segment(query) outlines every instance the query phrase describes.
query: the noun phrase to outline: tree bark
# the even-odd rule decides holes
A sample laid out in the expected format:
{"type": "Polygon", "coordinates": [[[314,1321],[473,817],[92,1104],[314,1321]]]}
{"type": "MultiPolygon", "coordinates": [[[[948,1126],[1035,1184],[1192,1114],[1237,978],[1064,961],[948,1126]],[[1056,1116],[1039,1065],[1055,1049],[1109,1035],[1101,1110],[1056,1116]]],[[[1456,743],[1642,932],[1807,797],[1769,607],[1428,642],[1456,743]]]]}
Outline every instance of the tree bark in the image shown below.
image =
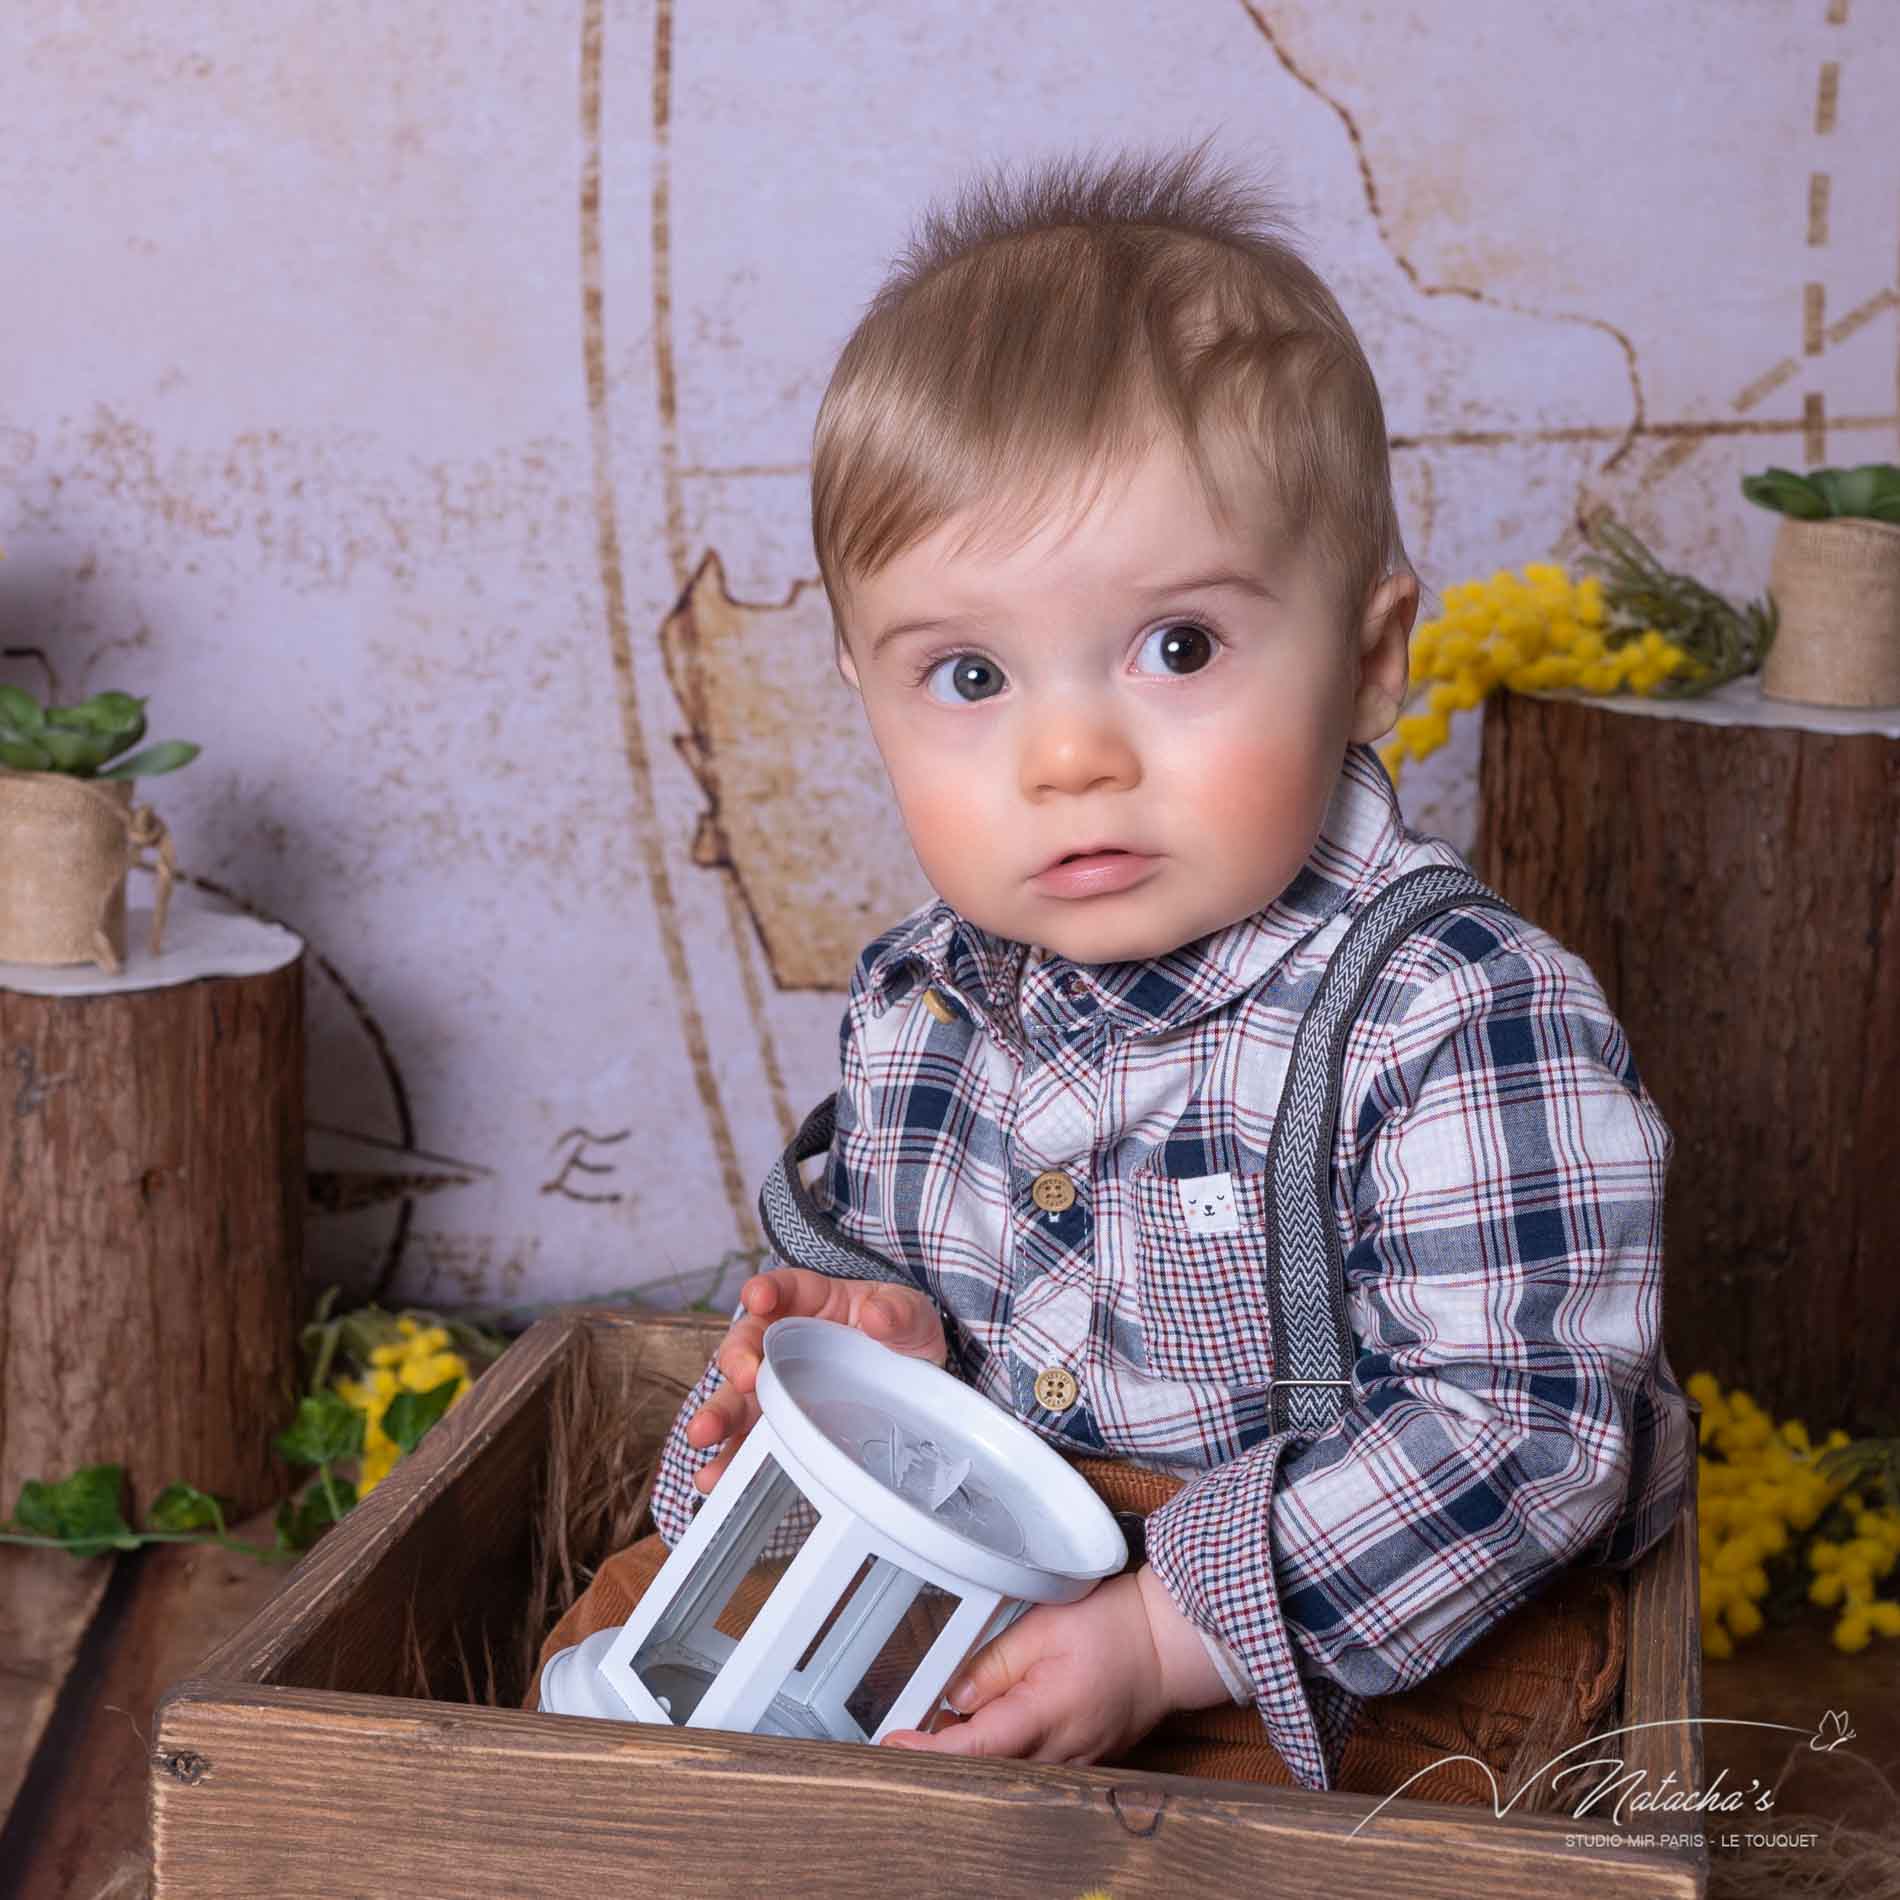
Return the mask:
{"type": "Polygon", "coordinates": [[[55,1479],[86,1463],[121,1463],[140,1513],[169,1481],[183,1479],[247,1512],[284,1493],[286,1475],[269,1442],[295,1409],[303,1207],[303,993],[301,958],[271,973],[88,997],[44,997],[0,989],[0,1516],[12,1512],[25,1478],[55,1479]]]}
{"type": "Polygon", "coordinates": [[[1635,716],[1585,702],[1504,695],[1486,708],[1476,869],[1496,891],[1590,962],[1628,1033],[1640,1071],[1677,1138],[1667,1200],[1665,1342],[1679,1376],[1701,1368],[1747,1389],[1776,1415],[1882,1435],[1900,1432],[1900,746],[1888,738],[1635,716]]]}

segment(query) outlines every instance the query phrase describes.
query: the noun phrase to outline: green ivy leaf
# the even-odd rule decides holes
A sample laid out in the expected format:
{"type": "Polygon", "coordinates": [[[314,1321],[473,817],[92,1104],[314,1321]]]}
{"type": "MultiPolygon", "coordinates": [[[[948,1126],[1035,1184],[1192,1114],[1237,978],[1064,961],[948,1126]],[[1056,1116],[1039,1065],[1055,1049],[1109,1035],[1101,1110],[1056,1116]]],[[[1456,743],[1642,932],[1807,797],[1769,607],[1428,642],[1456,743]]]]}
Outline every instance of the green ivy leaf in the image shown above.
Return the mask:
{"type": "Polygon", "coordinates": [[[25,734],[37,732],[44,724],[44,713],[38,702],[32,696],[21,689],[10,685],[0,685],[0,722],[10,726],[25,734]]]}
{"type": "Polygon", "coordinates": [[[137,1549],[139,1541],[121,1511],[125,1473],[119,1464],[101,1464],[81,1468],[65,1479],[51,1483],[30,1479],[23,1485],[14,1521],[27,1534],[66,1540],[74,1556],[89,1557],[113,1549],[137,1549]]]}
{"type": "Polygon", "coordinates": [[[319,1465],[360,1455],[364,1438],[364,1416],[335,1394],[327,1391],[301,1398],[293,1424],[274,1440],[277,1449],[294,1464],[319,1465]]]}
{"type": "Polygon", "coordinates": [[[217,1498],[179,1480],[168,1485],[151,1504],[147,1516],[148,1529],[167,1532],[188,1532],[203,1529],[213,1530],[222,1535],[226,1528],[223,1512],[217,1498]]]}
{"type": "Polygon", "coordinates": [[[279,1506],[275,1521],[278,1548],[291,1551],[306,1550],[334,1523],[340,1520],[358,1502],[355,1486],[347,1479],[331,1477],[327,1492],[323,1482],[312,1483],[298,1500],[285,1499],[279,1506]]]}
{"type": "Polygon", "coordinates": [[[381,1420],[383,1430],[399,1447],[404,1454],[413,1451],[424,1435],[446,1411],[460,1383],[459,1379],[452,1378],[425,1392],[401,1391],[390,1400],[381,1420]]]}
{"type": "Polygon", "coordinates": [[[201,749],[195,742],[165,741],[146,748],[97,775],[109,779],[125,779],[155,776],[181,768],[199,756],[201,749]]]}
{"type": "Polygon", "coordinates": [[[36,1536],[57,1537],[61,1535],[58,1513],[53,1486],[41,1480],[29,1479],[23,1484],[13,1521],[23,1533],[36,1536]]]}

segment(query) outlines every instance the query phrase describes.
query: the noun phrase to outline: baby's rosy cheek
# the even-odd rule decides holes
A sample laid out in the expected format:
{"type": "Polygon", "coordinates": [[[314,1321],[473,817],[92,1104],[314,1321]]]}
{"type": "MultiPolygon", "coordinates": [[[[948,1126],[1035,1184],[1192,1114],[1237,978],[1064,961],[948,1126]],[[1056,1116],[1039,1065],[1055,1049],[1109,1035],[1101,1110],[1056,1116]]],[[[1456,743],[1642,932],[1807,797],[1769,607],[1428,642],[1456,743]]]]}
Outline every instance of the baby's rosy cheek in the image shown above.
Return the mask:
{"type": "Polygon", "coordinates": [[[957,855],[960,844],[967,849],[972,836],[974,810],[969,787],[932,779],[908,777],[896,786],[900,809],[914,849],[927,867],[957,855]]]}
{"type": "Polygon", "coordinates": [[[1302,822],[1311,799],[1308,773],[1297,748],[1265,745],[1251,739],[1206,744],[1197,754],[1193,782],[1182,788],[1184,801],[1201,823],[1256,829],[1302,822]]]}

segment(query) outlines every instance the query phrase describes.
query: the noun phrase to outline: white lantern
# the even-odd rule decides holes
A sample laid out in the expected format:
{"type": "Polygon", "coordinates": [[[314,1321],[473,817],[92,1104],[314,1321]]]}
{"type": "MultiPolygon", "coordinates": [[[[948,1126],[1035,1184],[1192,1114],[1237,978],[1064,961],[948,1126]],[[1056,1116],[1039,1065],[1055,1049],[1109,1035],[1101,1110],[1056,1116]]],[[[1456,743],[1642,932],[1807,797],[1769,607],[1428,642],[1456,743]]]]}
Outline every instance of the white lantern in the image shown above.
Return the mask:
{"type": "Polygon", "coordinates": [[[830,1321],[790,1318],[768,1326],[756,1390],[762,1416],[623,1627],[604,1629],[550,1659],[541,1676],[540,1706],[547,1711],[836,1740],[876,1741],[889,1731],[924,1727],[964,1659],[1034,1602],[1073,1602],[1127,1563],[1126,1544],[1112,1514],[1079,1475],[1030,1429],[945,1372],[830,1321]],[[741,1637],[714,1627],[740,1584],[802,1502],[818,1519],[741,1637]]]}

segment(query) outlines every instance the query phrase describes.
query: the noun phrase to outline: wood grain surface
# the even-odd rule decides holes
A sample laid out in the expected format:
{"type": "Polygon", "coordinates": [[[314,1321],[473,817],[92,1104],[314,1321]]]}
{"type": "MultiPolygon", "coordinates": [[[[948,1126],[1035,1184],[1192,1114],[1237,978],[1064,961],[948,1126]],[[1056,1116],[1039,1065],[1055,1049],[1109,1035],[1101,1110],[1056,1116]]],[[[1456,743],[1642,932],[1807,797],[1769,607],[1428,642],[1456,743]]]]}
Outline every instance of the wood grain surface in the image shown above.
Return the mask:
{"type": "Polygon", "coordinates": [[[0,1547],[0,1822],[9,1814],[112,1575],[114,1560],[106,1556],[81,1562],[62,1552],[0,1547]]]}
{"type": "Polygon", "coordinates": [[[25,1478],[56,1478],[90,1462],[123,1464],[139,1512],[170,1481],[186,1480],[247,1513],[282,1495],[288,1479],[270,1444],[294,1411],[304,1202],[302,960],[267,974],[88,997],[44,997],[0,989],[0,1497],[9,1511],[25,1478]]]}
{"type": "MultiPolygon", "coordinates": [[[[196,1665],[234,1622],[268,1600],[286,1580],[286,1568],[207,1545],[157,1546],[111,1560],[58,1560],[99,1579],[119,1575],[49,1729],[22,1809],[7,1820],[0,1890],[10,1900],[95,1900],[123,1868],[143,1866],[154,1709],[162,1693],[196,1665]]],[[[269,1512],[236,1527],[235,1536],[268,1546],[274,1536],[269,1512]]]]}
{"type": "Polygon", "coordinates": [[[1900,1433],[1900,1032],[1900,741],[1625,715],[1585,702],[1504,694],[1486,705],[1477,870],[1497,891],[1590,963],[1627,1032],[1640,1071],[1677,1138],[1667,1200],[1666,1347],[1679,1375],[1705,1368],[1746,1388],[1776,1415],[1859,1433],[1900,1433]]]}
{"type": "Polygon", "coordinates": [[[1696,1871],[1677,1856],[1635,1847],[1587,1851],[1565,1845],[1577,1823],[1553,1817],[1504,1818],[1399,1800],[1352,1836],[1376,1804],[1368,1798],[1088,1769],[915,1756],[854,1746],[675,1730],[310,1691],[194,1682],[180,1685],[160,1704],[152,1808],[156,1900],[215,1900],[268,1893],[276,1900],[330,1900],[407,1891],[470,1895],[758,1896],[888,1900],[893,1893],[979,1895],[996,1900],[1070,1900],[1098,1888],[1121,1900],[1206,1893],[1232,1900],[1387,1900],[1396,1889],[1412,1899],[1601,1900],[1604,1892],[1688,1900],[1701,1891],[1696,1871]]]}

